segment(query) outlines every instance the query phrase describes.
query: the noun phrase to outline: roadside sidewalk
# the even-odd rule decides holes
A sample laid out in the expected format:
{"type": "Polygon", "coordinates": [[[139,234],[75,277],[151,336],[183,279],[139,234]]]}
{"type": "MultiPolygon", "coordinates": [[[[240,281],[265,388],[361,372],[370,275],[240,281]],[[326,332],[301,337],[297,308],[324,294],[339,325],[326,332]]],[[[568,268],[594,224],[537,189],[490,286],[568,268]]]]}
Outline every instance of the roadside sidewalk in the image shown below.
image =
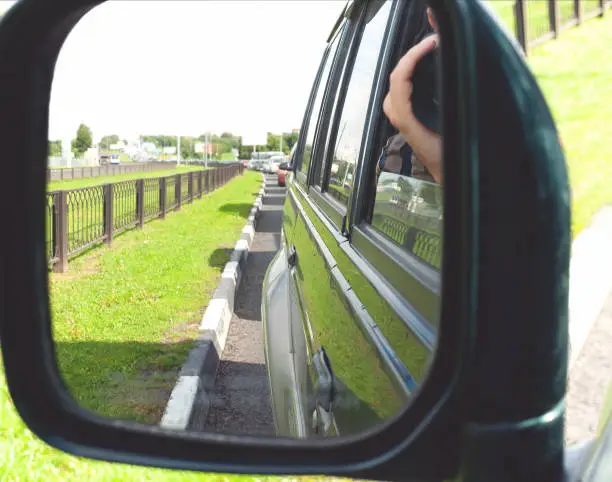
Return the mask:
{"type": "Polygon", "coordinates": [[[597,319],[609,295],[612,291],[612,206],[606,206],[595,215],[590,226],[582,231],[573,242],[570,265],[569,292],[569,331],[570,345],[569,370],[571,371],[583,348],[591,330],[597,319]]]}

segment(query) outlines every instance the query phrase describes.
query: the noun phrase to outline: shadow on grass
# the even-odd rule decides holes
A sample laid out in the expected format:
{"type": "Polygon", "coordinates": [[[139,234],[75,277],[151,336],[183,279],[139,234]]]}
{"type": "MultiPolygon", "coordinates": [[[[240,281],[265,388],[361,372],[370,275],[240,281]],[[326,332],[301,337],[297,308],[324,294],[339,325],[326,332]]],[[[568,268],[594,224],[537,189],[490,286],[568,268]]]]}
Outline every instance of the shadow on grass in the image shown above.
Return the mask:
{"type": "Polygon", "coordinates": [[[219,269],[219,271],[222,271],[225,265],[229,260],[233,251],[233,248],[218,248],[213,251],[209,257],[209,266],[219,269]]]}
{"type": "Polygon", "coordinates": [[[227,203],[220,206],[219,209],[220,212],[231,214],[237,214],[246,219],[247,219],[252,208],[254,204],[242,203],[227,203]]]}
{"type": "Polygon", "coordinates": [[[103,416],[149,424],[157,424],[160,420],[183,363],[196,342],[192,340],[186,340],[186,328],[178,326],[168,334],[168,338],[181,340],[167,343],[129,342],[59,342],[54,345],[60,373],[70,394],[84,408],[103,416]]]}

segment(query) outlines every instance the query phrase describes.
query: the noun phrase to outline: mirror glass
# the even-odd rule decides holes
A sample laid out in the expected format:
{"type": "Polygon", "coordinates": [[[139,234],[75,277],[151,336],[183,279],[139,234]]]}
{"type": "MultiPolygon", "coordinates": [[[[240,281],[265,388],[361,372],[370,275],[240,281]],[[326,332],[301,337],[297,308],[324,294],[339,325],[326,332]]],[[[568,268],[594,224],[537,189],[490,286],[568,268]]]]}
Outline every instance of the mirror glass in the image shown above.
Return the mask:
{"type": "Polygon", "coordinates": [[[174,2],[109,1],[88,12],[71,32],[60,53],[55,72],[50,105],[46,216],[51,318],[58,368],[69,392],[81,406],[102,416],[174,430],[308,438],[356,435],[386,421],[408,406],[418,395],[434,355],[439,324],[443,217],[442,158],[439,101],[440,46],[431,40],[438,37],[434,15],[425,2],[413,0],[402,6],[390,1],[363,2],[343,17],[345,2],[174,2]],[[367,270],[346,254],[346,246],[368,261],[367,270]],[[358,205],[360,222],[348,225],[346,212],[358,205]],[[389,27],[396,15],[406,19],[397,33],[389,27]],[[393,70],[404,69],[397,83],[388,81],[393,70]],[[385,91],[385,103],[375,93],[385,91]]]}

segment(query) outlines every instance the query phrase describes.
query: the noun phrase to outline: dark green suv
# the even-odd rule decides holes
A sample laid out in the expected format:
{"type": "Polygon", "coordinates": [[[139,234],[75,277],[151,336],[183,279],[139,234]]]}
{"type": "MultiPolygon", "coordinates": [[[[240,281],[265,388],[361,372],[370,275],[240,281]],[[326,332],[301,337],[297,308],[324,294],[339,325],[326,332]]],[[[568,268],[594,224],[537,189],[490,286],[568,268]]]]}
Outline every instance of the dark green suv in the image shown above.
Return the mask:
{"type": "Polygon", "coordinates": [[[288,190],[283,215],[281,248],[269,268],[263,287],[262,315],[264,323],[265,347],[276,430],[279,435],[302,437],[357,434],[398,413],[418,389],[427,373],[435,348],[440,305],[440,284],[442,213],[442,185],[416,179],[406,172],[375,172],[375,166],[387,138],[395,133],[381,110],[381,93],[386,91],[388,69],[419,39],[408,33],[414,22],[397,27],[398,18],[410,18],[410,4],[374,1],[355,6],[350,2],[331,32],[309,101],[295,154],[294,173],[286,178],[288,190]]]}

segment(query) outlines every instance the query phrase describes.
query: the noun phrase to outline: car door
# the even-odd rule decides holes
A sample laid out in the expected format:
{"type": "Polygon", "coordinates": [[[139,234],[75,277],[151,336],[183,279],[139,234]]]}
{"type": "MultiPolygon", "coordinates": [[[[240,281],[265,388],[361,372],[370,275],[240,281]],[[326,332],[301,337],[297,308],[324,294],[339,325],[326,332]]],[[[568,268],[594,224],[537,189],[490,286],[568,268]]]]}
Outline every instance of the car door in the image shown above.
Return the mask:
{"type": "MultiPolygon", "coordinates": [[[[298,182],[292,184],[288,194],[298,211],[292,242],[296,257],[293,275],[301,310],[302,332],[294,331],[294,336],[305,339],[305,362],[310,380],[304,412],[312,415],[309,421],[319,434],[328,436],[360,433],[397,414],[405,405],[424,377],[433,353],[435,335],[430,323],[354,247],[348,236],[347,205],[353,193],[355,174],[364,157],[363,146],[367,136],[372,94],[381,78],[379,60],[392,43],[389,25],[401,15],[403,2],[377,1],[352,11],[346,25],[345,38],[328,84],[314,134],[306,132],[306,139],[313,139],[311,148],[307,143],[298,164],[298,182]],[[333,174],[331,166],[342,163],[333,174]]],[[[421,297],[427,318],[436,321],[439,298],[434,274],[433,286],[423,287],[419,282],[413,283],[413,297],[421,297]]]]}

